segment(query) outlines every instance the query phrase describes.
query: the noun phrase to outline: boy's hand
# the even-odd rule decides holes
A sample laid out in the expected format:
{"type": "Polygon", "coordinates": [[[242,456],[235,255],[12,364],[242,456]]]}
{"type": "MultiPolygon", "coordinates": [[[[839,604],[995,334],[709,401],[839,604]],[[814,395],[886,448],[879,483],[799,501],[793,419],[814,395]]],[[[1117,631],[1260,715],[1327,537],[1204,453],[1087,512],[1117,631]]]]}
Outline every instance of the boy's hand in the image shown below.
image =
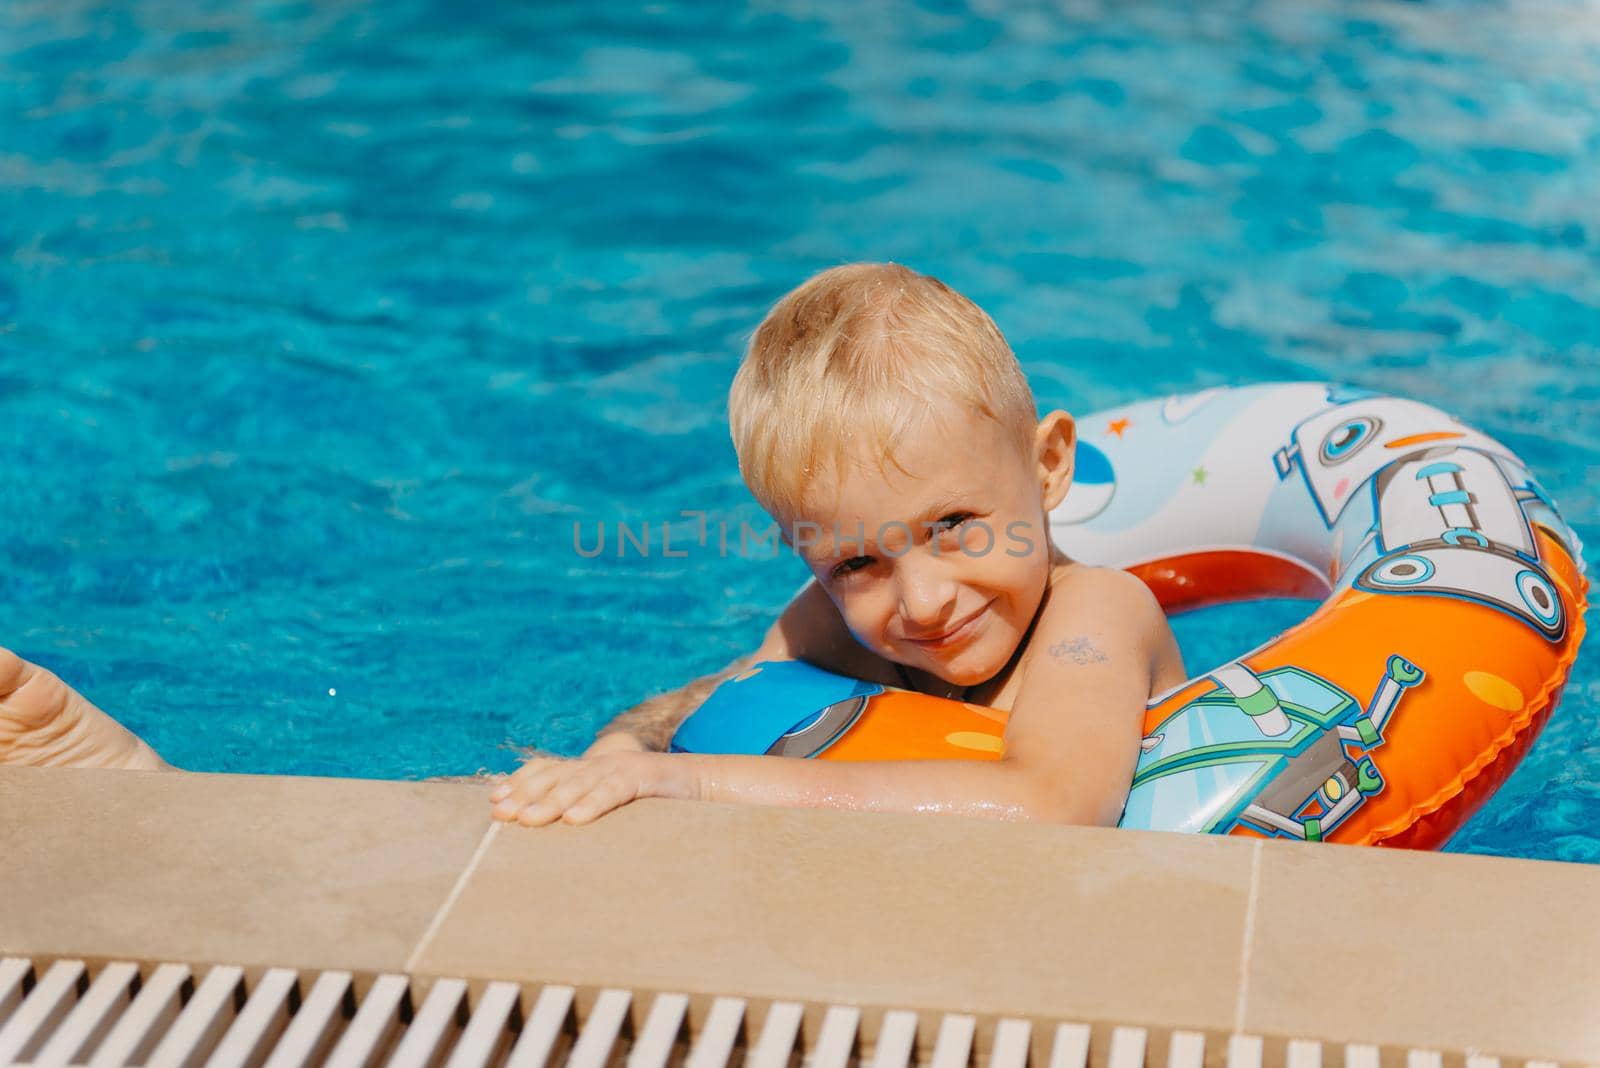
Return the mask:
{"type": "Polygon", "coordinates": [[[575,759],[533,758],[491,793],[494,819],[541,827],[557,820],[570,824],[585,824],[622,805],[642,797],[697,798],[700,790],[693,760],[656,752],[611,752],[575,759]]]}

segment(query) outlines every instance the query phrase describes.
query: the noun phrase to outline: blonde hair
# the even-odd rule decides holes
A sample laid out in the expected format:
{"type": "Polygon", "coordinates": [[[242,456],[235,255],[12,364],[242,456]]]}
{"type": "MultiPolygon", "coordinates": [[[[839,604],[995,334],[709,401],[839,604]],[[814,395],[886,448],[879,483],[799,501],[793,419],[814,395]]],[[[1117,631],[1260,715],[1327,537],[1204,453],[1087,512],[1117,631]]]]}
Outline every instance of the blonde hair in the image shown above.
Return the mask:
{"type": "Polygon", "coordinates": [[[869,443],[890,462],[895,439],[941,398],[996,421],[1025,455],[1030,453],[1037,414],[1032,393],[1017,361],[995,324],[978,306],[937,280],[895,264],[859,263],[832,268],[815,275],[781,299],[758,326],[729,393],[730,430],[744,480],[763,507],[780,520],[798,516],[808,484],[825,470],[839,474],[851,448],[869,443]]]}

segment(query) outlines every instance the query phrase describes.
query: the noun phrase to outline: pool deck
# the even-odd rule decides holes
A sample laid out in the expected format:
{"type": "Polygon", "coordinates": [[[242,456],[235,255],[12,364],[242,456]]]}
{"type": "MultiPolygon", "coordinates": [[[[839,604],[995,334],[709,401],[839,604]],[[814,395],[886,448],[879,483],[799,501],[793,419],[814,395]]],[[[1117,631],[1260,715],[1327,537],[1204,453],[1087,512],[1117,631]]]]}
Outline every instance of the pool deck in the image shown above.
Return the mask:
{"type": "Polygon", "coordinates": [[[0,956],[206,962],[559,983],[861,1005],[864,1019],[893,1006],[1000,1016],[1303,1038],[1444,1051],[1447,1065],[1472,1052],[1577,1063],[1600,1062],[1600,868],[1557,863],[957,819],[641,801],[584,828],[494,826],[482,786],[299,778],[0,768],[0,956]]]}

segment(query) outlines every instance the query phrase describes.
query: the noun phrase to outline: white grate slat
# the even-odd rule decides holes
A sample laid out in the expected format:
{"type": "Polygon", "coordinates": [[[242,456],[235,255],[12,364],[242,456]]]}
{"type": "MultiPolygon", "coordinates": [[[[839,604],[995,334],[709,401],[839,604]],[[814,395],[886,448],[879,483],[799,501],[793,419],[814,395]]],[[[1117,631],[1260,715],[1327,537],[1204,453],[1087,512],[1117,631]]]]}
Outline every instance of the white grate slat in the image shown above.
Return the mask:
{"type": "Polygon", "coordinates": [[[1367,1044],[1351,1043],[1345,1046],[1344,1059],[1344,1068],[1380,1068],[1380,1052],[1377,1046],[1367,1044]]]}
{"type": "Polygon", "coordinates": [[[1442,1055],[1437,1051],[1422,1049],[1414,1049],[1407,1052],[1407,1068],[1442,1068],[1442,1055]]]}
{"type": "Polygon", "coordinates": [[[51,1032],[75,1004],[76,988],[85,971],[84,961],[76,960],[61,960],[52,965],[0,1030],[0,1064],[27,1060],[45,1041],[51,1032]]]}
{"type": "Polygon", "coordinates": [[[914,1051],[918,1018],[916,1013],[905,1010],[890,1010],[884,1015],[870,1068],[907,1068],[914,1051]]]}
{"type": "Polygon", "coordinates": [[[399,1022],[402,1005],[408,993],[409,984],[405,976],[385,973],[377,978],[330,1055],[328,1063],[329,1068],[364,1068],[380,1055],[399,1022]]]}
{"type": "Polygon", "coordinates": [[[818,1037],[810,1054],[803,1062],[803,1068],[846,1068],[852,1057],[855,1047],[860,1015],[859,1009],[847,1006],[832,1006],[826,1011],[818,1037]]]}
{"type": "Polygon", "coordinates": [[[205,978],[173,1024],[159,1042],[149,1058],[146,1068],[190,1068],[210,1053],[232,1020],[237,997],[243,978],[243,968],[230,965],[219,965],[210,969],[205,978]]]}
{"type": "Polygon", "coordinates": [[[288,1001],[298,982],[298,975],[291,969],[273,968],[264,973],[251,992],[244,1007],[206,1062],[206,1068],[255,1068],[263,1062],[273,1046],[283,1035],[289,1020],[288,1001]]]}
{"type": "Polygon", "coordinates": [[[1304,1039],[1293,1039],[1287,1044],[1286,1061],[1286,1068],[1322,1068],[1322,1047],[1320,1042],[1304,1039]]]}
{"type": "Polygon", "coordinates": [[[445,978],[436,981],[387,1063],[388,1068],[426,1068],[438,1060],[443,1046],[448,1041],[448,1032],[459,1011],[467,992],[467,984],[463,979],[445,978]]]}
{"type": "Polygon", "coordinates": [[[1204,1060],[1205,1038],[1202,1033],[1187,1031],[1176,1031],[1170,1038],[1167,1068],[1202,1068],[1204,1060]]]}
{"type": "Polygon", "coordinates": [[[1249,1035],[1236,1034],[1230,1037],[1226,1062],[1227,1068],[1262,1068],[1263,1044],[1261,1037],[1249,1035]]]}
{"type": "Polygon", "coordinates": [[[0,1026],[4,1025],[6,1021],[23,999],[26,981],[33,971],[31,960],[25,958],[7,957],[0,959],[0,1026]]]}
{"type": "Polygon", "coordinates": [[[81,1060],[91,1053],[132,999],[131,991],[138,974],[138,966],[128,962],[113,962],[105,966],[77,1005],[34,1058],[34,1068],[62,1068],[75,1058],[81,1060]]]}
{"type": "Polygon", "coordinates": [[[787,1068],[798,1037],[804,1013],[803,1005],[792,1002],[774,1002],[769,1008],[756,1046],[748,1053],[745,1068],[787,1068]]]}
{"type": "Polygon", "coordinates": [[[488,984],[447,1063],[445,1068],[482,1068],[497,1059],[509,1042],[509,1024],[520,997],[520,987],[515,983],[496,981],[488,984]]]}
{"type": "Polygon", "coordinates": [[[1108,1062],[1109,1068],[1144,1068],[1147,1033],[1144,1028],[1134,1027],[1115,1027],[1112,1034],[1108,1062]]]}
{"type": "Polygon", "coordinates": [[[601,991],[573,1047],[566,1068],[605,1068],[626,1022],[628,1009],[631,1002],[631,992],[625,989],[608,988],[601,991]]]}
{"type": "Polygon", "coordinates": [[[1005,1018],[998,1021],[989,1064],[989,1068],[1027,1068],[1032,1028],[1027,1019],[1005,1018]]]}
{"type": "Polygon", "coordinates": [[[1091,1030],[1087,1025],[1063,1023],[1058,1025],[1050,1059],[1050,1068],[1085,1068],[1088,1058],[1091,1030]]]}
{"type": "Polygon", "coordinates": [[[744,999],[735,997],[717,997],[713,1002],[699,1036],[692,1047],[684,1068],[725,1068],[729,1063],[743,1026],[746,1003],[744,999]]]}
{"type": "Polygon", "coordinates": [[[542,990],[519,1040],[513,1048],[507,1068],[544,1068],[550,1056],[572,1016],[575,990],[568,986],[547,986],[542,990]]]}
{"type": "Polygon", "coordinates": [[[331,1042],[342,1019],[341,1010],[352,984],[352,974],[344,971],[328,971],[321,973],[276,1047],[267,1061],[265,1068],[300,1068],[305,1064],[319,1063],[331,1042]]]}
{"type": "Polygon", "coordinates": [[[664,993],[656,995],[644,1025],[634,1043],[626,1063],[627,1068],[665,1068],[672,1055],[673,1049],[684,1029],[689,1001],[686,994],[664,993]]]}
{"type": "Polygon", "coordinates": [[[124,1065],[142,1063],[142,1053],[156,1043],[177,1015],[184,986],[190,979],[190,969],[185,964],[160,964],[143,985],[134,1000],[90,1059],[88,1068],[120,1068],[124,1065]]]}
{"type": "Polygon", "coordinates": [[[948,1013],[942,1018],[930,1062],[930,1068],[968,1068],[972,1059],[972,1047],[976,1026],[976,1018],[967,1014],[948,1013]]]}

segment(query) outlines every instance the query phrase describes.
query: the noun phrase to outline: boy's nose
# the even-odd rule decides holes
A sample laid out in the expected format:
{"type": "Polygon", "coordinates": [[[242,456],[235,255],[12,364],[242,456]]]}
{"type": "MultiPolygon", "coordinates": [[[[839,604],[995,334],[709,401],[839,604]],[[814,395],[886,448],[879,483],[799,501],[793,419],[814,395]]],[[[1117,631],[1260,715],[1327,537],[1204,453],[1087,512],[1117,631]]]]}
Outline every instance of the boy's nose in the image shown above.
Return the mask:
{"type": "Polygon", "coordinates": [[[913,562],[903,559],[897,568],[898,576],[899,611],[907,625],[908,637],[917,639],[938,636],[945,624],[953,621],[950,616],[955,598],[955,583],[933,562],[913,562]]]}

